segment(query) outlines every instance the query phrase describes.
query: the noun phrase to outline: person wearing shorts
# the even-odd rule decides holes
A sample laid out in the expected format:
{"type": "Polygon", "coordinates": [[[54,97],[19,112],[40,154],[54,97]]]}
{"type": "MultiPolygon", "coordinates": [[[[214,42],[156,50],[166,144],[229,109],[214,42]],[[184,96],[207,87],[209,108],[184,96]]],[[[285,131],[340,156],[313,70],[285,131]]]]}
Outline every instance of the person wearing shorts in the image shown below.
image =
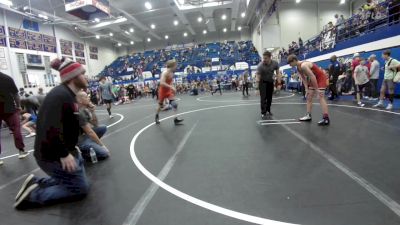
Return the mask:
{"type": "Polygon", "coordinates": [[[381,91],[379,101],[374,107],[383,107],[384,105],[384,100],[386,93],[387,89],[388,90],[389,96],[389,103],[387,107],[385,108],[388,110],[392,110],[393,108],[394,96],[395,85],[393,80],[397,70],[397,67],[400,66],[400,62],[398,60],[391,58],[391,54],[390,50],[385,50],[387,51],[384,51],[382,56],[385,61],[385,65],[384,69],[385,71],[384,76],[384,80],[381,87],[381,91]]]}
{"type": "Polygon", "coordinates": [[[159,118],[159,114],[163,107],[165,98],[166,99],[168,99],[170,104],[174,110],[175,116],[174,122],[176,126],[177,125],[184,121],[182,120],[184,119],[179,119],[176,114],[178,106],[177,101],[176,103],[175,96],[176,90],[173,84],[174,73],[177,69],[177,65],[176,61],[172,60],[169,60],[166,64],[167,68],[168,69],[161,74],[159,91],[158,95],[159,105],[156,112],[155,120],[156,124],[160,124],[159,118]]]}
{"type": "Polygon", "coordinates": [[[296,55],[290,55],[287,60],[291,67],[297,67],[297,70],[301,77],[305,88],[306,88],[307,108],[307,115],[299,119],[301,121],[311,121],[312,119],[311,115],[312,109],[313,99],[315,92],[318,92],[321,108],[322,108],[323,116],[322,120],[317,123],[321,126],[326,126],[330,124],[330,121],[328,113],[328,107],[327,103],[325,99],[325,91],[327,87],[327,77],[325,73],[315,64],[311,62],[303,61],[299,61],[296,55]]]}
{"type": "Polygon", "coordinates": [[[105,103],[107,107],[107,111],[109,115],[110,119],[114,117],[113,116],[111,113],[112,102],[114,97],[114,95],[112,91],[112,84],[109,82],[107,82],[105,76],[101,76],[99,82],[99,92],[100,100],[102,100],[104,105],[105,103]]]}
{"type": "Polygon", "coordinates": [[[29,134],[26,136],[25,137],[27,138],[36,136],[36,130],[35,128],[37,120],[37,116],[35,114],[25,113],[22,115],[23,119],[22,124],[22,128],[28,132],[29,134]]]}
{"type": "Polygon", "coordinates": [[[360,58],[360,63],[359,65],[355,67],[354,74],[354,78],[356,86],[356,91],[357,95],[356,96],[358,105],[361,107],[362,107],[366,104],[364,104],[361,102],[362,96],[363,93],[366,88],[370,86],[369,77],[369,70],[367,66],[364,64],[366,64],[366,60],[364,58],[360,58]]]}

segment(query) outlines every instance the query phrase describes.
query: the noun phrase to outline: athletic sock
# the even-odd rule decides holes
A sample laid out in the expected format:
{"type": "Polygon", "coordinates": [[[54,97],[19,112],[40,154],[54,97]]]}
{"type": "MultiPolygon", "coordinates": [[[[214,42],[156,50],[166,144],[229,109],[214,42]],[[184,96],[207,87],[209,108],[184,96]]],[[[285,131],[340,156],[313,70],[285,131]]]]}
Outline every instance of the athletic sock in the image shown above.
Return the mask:
{"type": "Polygon", "coordinates": [[[394,94],[389,94],[389,100],[391,103],[392,105],[394,101],[394,94]]]}
{"type": "Polygon", "coordinates": [[[329,115],[326,113],[323,114],[323,119],[329,119],[329,115]]]}

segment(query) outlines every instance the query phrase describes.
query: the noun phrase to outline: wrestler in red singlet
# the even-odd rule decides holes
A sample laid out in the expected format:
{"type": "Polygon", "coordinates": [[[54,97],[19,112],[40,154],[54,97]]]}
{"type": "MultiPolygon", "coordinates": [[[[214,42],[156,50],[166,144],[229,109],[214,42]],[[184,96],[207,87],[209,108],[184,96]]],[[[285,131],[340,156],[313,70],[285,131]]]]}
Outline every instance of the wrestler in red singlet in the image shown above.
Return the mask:
{"type": "Polygon", "coordinates": [[[322,126],[326,126],[330,124],[330,120],[328,114],[328,106],[325,99],[324,94],[325,90],[327,86],[327,80],[328,78],[324,71],[321,70],[316,64],[309,62],[303,61],[305,62],[299,61],[295,55],[290,55],[288,58],[288,62],[292,67],[296,67],[302,78],[303,83],[306,90],[307,95],[307,114],[299,119],[301,121],[311,121],[312,119],[311,115],[313,102],[314,93],[318,92],[320,104],[323,112],[322,120],[317,123],[322,126]]]}
{"type": "MultiPolygon", "coordinates": [[[[174,93],[171,88],[160,85],[159,92],[159,103],[162,104],[163,104],[165,99],[172,100],[174,100],[175,96],[174,93]]],[[[167,77],[165,81],[167,84],[172,86],[173,81],[173,77],[167,77]]]]}

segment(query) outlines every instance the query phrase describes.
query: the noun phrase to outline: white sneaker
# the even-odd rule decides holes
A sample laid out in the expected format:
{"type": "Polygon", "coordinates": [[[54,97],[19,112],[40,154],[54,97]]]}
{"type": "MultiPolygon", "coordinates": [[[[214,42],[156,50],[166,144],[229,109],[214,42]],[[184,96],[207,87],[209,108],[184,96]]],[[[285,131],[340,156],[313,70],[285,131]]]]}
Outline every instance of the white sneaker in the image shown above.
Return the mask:
{"type": "Polygon", "coordinates": [[[36,133],[30,133],[29,135],[25,136],[27,138],[36,136],[36,133]]]}
{"type": "Polygon", "coordinates": [[[30,153],[26,151],[19,151],[19,153],[18,158],[21,159],[22,159],[29,155],[30,153]]]}
{"type": "Polygon", "coordinates": [[[393,105],[389,103],[387,107],[386,106],[386,110],[392,110],[393,109],[393,105]]]}
{"type": "Polygon", "coordinates": [[[299,121],[311,121],[312,119],[311,115],[309,114],[306,115],[306,116],[299,118],[299,121]]]}
{"type": "Polygon", "coordinates": [[[383,101],[379,101],[376,105],[372,106],[376,108],[377,107],[383,107],[384,105],[383,106],[383,101]]]}
{"type": "Polygon", "coordinates": [[[1,167],[4,163],[1,159],[0,161],[0,165],[1,167]]]}
{"type": "Polygon", "coordinates": [[[112,115],[109,116],[110,120],[111,119],[115,117],[112,115]]]}
{"type": "Polygon", "coordinates": [[[358,102],[358,104],[360,107],[364,107],[366,105],[361,102],[358,102]]]}

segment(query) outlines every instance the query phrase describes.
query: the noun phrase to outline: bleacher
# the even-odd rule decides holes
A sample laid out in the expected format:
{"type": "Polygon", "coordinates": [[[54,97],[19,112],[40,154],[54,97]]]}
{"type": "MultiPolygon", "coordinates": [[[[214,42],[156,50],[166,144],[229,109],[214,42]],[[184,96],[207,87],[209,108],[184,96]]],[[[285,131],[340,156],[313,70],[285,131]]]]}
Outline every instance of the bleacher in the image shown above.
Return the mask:
{"type": "MultiPolygon", "coordinates": [[[[252,42],[253,41],[241,41],[237,42],[233,41],[228,42],[221,42],[201,44],[191,44],[174,47],[169,47],[165,49],[151,50],[124,56],[118,58],[104,69],[99,75],[112,76],[110,77],[116,78],[129,75],[136,77],[144,71],[150,71],[155,74],[160,74],[161,68],[165,67],[166,62],[173,59],[178,62],[177,72],[185,72],[185,68],[193,66],[201,69],[207,66],[212,72],[212,67],[223,65],[226,69],[238,62],[248,62],[249,68],[253,65],[257,65],[260,61],[259,55],[252,42]]],[[[192,71],[190,74],[196,73],[198,71],[192,71]]]]}

